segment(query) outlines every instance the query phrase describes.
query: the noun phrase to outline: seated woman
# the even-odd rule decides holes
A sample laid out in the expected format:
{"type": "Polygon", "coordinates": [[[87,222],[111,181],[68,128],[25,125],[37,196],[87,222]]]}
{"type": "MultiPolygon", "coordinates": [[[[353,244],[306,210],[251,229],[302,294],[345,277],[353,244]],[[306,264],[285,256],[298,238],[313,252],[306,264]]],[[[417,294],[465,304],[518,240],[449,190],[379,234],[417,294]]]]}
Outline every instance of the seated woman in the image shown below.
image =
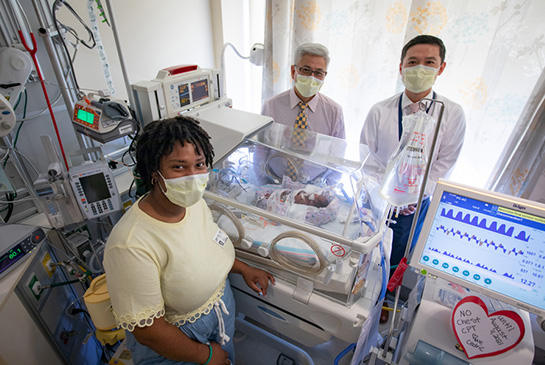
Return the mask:
{"type": "Polygon", "coordinates": [[[237,260],[232,243],[225,233],[214,223],[211,212],[202,197],[208,180],[208,167],[212,166],[213,150],[208,135],[195,120],[181,116],[148,123],[136,141],[137,172],[149,192],[132,205],[113,229],[106,244],[104,264],[114,316],[119,327],[126,330],[127,346],[131,352],[133,364],[230,364],[235,362],[233,342],[236,309],[228,278],[229,273],[240,273],[249,287],[265,297],[270,280],[274,285],[273,275],[237,260]]]}
{"type": "Polygon", "coordinates": [[[332,221],[336,218],[339,207],[339,202],[336,196],[328,189],[324,189],[311,185],[307,185],[292,182],[290,178],[285,176],[282,185],[266,185],[256,192],[256,198],[255,205],[260,208],[267,210],[279,215],[285,216],[317,226],[323,225],[332,221]]]}

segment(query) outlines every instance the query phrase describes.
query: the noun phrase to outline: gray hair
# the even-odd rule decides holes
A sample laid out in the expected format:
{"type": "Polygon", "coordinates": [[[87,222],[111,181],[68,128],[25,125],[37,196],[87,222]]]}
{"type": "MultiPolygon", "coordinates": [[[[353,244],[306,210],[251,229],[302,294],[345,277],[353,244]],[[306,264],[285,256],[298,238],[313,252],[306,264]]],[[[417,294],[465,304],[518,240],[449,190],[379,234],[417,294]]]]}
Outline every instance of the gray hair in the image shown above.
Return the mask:
{"type": "Polygon", "coordinates": [[[326,62],[326,70],[330,60],[329,56],[329,52],[327,48],[321,44],[317,43],[304,43],[299,46],[296,50],[295,55],[295,65],[297,65],[305,55],[319,56],[324,58],[326,62]]]}

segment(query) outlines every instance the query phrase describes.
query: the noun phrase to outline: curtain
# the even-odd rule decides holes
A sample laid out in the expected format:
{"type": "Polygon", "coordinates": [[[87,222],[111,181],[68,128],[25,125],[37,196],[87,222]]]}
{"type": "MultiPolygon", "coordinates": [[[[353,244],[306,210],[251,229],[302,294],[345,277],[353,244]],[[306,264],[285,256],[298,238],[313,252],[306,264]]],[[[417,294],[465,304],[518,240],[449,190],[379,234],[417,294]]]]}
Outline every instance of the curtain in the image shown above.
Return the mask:
{"type": "Polygon", "coordinates": [[[438,78],[434,88],[439,93],[462,105],[466,114],[467,128],[464,146],[450,180],[484,188],[545,65],[545,23],[541,20],[545,11],[545,0],[409,0],[389,1],[365,0],[267,0],[265,27],[265,63],[264,67],[262,101],[292,87],[290,73],[294,52],[298,45],[305,42],[323,43],[329,49],[331,60],[322,92],[337,101],[343,108],[348,139],[358,141],[363,123],[368,111],[373,104],[403,90],[399,73],[400,55],[403,45],[418,34],[430,34],[440,37],[446,45],[446,70],[438,78]]]}
{"type": "Polygon", "coordinates": [[[496,165],[494,173],[491,177],[491,188],[496,191],[519,197],[528,198],[545,203],[545,190],[538,183],[545,180],[543,176],[545,161],[545,72],[543,72],[525,106],[506,146],[496,165]]]}

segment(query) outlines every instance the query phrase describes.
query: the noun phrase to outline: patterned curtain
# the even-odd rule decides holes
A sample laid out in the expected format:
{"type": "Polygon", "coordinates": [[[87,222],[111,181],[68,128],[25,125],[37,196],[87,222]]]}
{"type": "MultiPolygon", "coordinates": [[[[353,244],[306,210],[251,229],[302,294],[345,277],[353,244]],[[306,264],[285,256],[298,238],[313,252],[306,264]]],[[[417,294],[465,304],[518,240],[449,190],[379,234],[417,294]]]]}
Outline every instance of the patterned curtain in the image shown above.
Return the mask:
{"type": "Polygon", "coordinates": [[[459,103],[464,107],[468,125],[463,149],[451,179],[478,187],[485,187],[498,160],[545,65],[545,22],[541,19],[545,11],[545,0],[385,0],[266,0],[265,60],[262,101],[291,87],[290,70],[295,49],[303,42],[319,42],[329,48],[331,61],[322,92],[343,106],[348,140],[358,140],[367,112],[373,104],[403,90],[399,74],[400,53],[404,44],[418,34],[430,34],[440,37],[447,47],[445,72],[438,78],[434,89],[439,93],[459,103]]]}
{"type": "Polygon", "coordinates": [[[543,72],[536,85],[532,94],[522,112],[518,122],[495,168],[495,173],[491,178],[491,188],[496,191],[511,195],[545,203],[545,190],[542,185],[545,180],[544,172],[545,160],[545,72],[543,72]]]}

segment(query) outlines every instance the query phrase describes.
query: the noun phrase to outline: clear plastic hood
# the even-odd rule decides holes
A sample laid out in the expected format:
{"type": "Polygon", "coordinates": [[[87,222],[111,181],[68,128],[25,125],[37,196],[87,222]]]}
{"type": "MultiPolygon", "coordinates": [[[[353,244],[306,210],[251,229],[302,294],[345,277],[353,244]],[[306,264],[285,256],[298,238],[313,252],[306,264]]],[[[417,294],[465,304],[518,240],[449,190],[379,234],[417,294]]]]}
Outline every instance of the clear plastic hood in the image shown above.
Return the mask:
{"type": "Polygon", "coordinates": [[[382,238],[387,205],[378,194],[379,186],[375,179],[364,174],[363,169],[365,161],[369,154],[367,146],[305,130],[295,129],[274,123],[252,137],[244,140],[230,153],[215,163],[205,196],[219,226],[228,234],[235,245],[238,257],[254,265],[262,267],[292,282],[296,282],[301,277],[313,283],[314,289],[348,305],[361,296],[361,290],[365,281],[372,253],[382,238]]]}

